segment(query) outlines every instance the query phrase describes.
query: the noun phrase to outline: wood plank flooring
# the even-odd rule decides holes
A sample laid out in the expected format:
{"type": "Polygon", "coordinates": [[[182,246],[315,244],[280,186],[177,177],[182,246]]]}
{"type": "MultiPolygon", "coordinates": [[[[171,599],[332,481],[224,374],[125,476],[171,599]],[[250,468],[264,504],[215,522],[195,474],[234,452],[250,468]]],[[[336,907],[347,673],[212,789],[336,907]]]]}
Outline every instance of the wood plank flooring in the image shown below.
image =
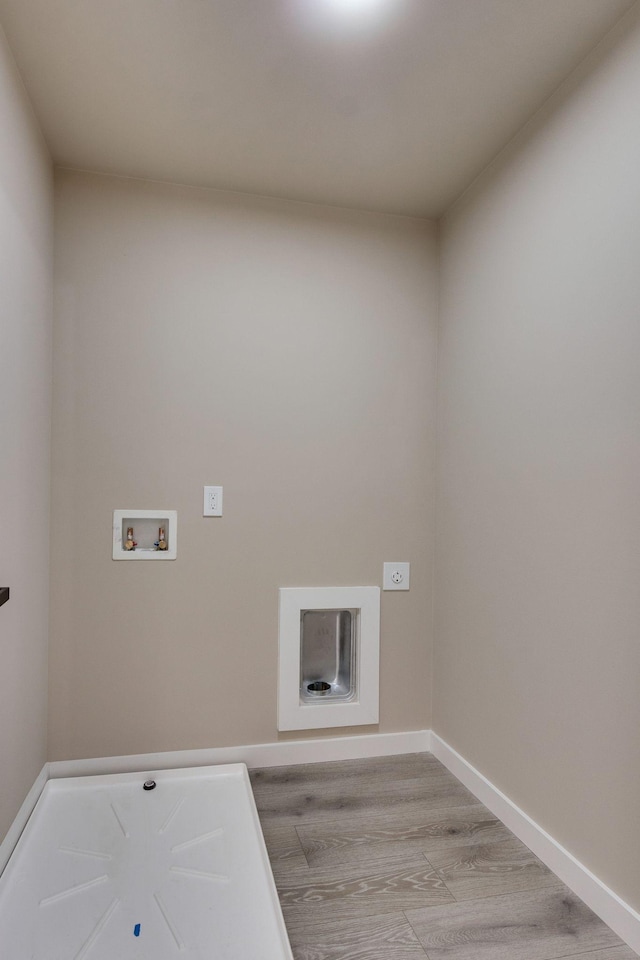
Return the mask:
{"type": "Polygon", "coordinates": [[[252,785],[295,960],[570,960],[637,960],[636,955],[440,764],[429,753],[394,757],[251,770],[252,785]]]}

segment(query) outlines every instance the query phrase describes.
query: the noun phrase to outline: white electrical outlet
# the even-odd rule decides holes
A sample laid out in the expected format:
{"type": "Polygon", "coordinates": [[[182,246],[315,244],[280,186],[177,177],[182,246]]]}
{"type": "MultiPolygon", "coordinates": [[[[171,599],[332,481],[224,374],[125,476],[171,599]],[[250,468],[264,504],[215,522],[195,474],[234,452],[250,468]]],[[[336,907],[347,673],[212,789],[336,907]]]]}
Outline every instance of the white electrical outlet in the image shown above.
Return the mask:
{"type": "Polygon", "coordinates": [[[384,562],[383,567],[383,590],[410,590],[410,562],[384,562]]]}
{"type": "Polygon", "coordinates": [[[223,490],[222,486],[204,486],[204,495],[203,516],[222,516],[223,508],[223,490]]]}

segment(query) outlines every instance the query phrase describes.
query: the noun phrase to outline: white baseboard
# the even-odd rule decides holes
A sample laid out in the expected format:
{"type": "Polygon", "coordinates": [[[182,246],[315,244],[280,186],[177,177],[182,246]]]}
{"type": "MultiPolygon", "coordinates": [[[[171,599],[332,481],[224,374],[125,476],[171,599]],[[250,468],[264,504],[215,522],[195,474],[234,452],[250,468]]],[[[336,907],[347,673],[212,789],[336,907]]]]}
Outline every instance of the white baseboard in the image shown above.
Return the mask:
{"type": "Polygon", "coordinates": [[[245,763],[249,768],[355,759],[430,751],[430,730],[397,733],[291,740],[245,746],[224,747],[101,758],[49,762],[49,774],[51,778],[86,776],[130,772],[152,772],[156,770],[239,762],[245,763]]]}
{"type": "Polygon", "coordinates": [[[634,951],[640,955],[640,915],[602,882],[587,868],[457,752],[436,734],[431,732],[431,752],[439,760],[524,843],[634,951]]]}
{"type": "Polygon", "coordinates": [[[0,846],[0,875],[1,875],[22,833],[49,777],[48,770],[48,764],[45,764],[22,804],[0,846]]]}

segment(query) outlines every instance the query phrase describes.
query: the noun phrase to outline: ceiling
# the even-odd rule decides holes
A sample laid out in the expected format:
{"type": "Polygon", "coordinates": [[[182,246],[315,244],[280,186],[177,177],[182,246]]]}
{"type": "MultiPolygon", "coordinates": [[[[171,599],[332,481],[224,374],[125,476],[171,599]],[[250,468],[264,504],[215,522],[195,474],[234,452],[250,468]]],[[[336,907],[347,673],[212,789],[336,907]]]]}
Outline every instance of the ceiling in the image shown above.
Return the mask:
{"type": "Polygon", "coordinates": [[[0,17],[56,163],[89,170],[417,216],[438,217],[527,120],[612,25],[630,8],[635,0],[0,0],[0,17]]]}

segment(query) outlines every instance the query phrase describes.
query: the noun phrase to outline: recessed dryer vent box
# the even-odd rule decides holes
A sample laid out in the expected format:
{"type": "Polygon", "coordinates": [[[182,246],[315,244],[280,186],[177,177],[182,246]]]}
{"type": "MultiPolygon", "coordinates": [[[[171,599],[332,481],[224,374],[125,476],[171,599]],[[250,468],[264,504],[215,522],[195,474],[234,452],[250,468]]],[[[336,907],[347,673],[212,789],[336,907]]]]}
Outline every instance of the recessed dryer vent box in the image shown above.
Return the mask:
{"type": "Polygon", "coordinates": [[[177,510],[146,510],[138,509],[120,510],[116,509],[113,514],[113,552],[112,556],[114,560],[175,560],[177,555],[177,510]],[[128,528],[133,528],[134,549],[126,549],[128,528]],[[160,529],[164,529],[166,549],[158,549],[159,535],[160,529]]]}
{"type": "Polygon", "coordinates": [[[379,715],[379,620],[380,592],[378,587],[323,587],[319,588],[280,588],[280,602],[278,730],[311,729],[378,723],[379,715]]]}

